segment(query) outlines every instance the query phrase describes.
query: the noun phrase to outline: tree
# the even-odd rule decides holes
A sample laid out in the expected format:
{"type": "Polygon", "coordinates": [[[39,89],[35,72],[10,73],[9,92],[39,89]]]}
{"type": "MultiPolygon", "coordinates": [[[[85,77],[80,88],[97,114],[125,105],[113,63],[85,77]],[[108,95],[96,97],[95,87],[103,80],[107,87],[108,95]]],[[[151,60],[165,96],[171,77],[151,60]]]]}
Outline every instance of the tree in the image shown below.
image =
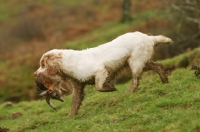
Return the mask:
{"type": "Polygon", "coordinates": [[[132,20],[131,13],[130,8],[131,10],[131,0],[124,0],[123,4],[122,5],[122,15],[121,22],[123,23],[130,22],[132,20]]]}
{"type": "Polygon", "coordinates": [[[176,31],[173,33],[173,37],[174,35],[176,40],[174,47],[173,45],[169,51],[171,53],[168,53],[172,56],[179,54],[191,49],[198,47],[200,44],[200,5],[198,4],[200,1],[200,0],[186,0],[182,1],[176,0],[174,4],[172,4],[171,9],[173,27],[171,28],[176,31]]]}

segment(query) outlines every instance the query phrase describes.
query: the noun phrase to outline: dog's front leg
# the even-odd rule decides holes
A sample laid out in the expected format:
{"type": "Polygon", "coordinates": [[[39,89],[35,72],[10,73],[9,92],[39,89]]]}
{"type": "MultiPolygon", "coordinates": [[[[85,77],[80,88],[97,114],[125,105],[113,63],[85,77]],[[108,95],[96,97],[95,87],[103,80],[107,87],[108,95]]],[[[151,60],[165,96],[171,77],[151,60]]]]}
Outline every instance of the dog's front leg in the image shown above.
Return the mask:
{"type": "Polygon", "coordinates": [[[132,77],[132,83],[130,89],[128,91],[129,93],[133,93],[137,87],[138,87],[140,82],[139,83],[139,78],[142,72],[144,65],[143,61],[142,61],[138,58],[130,58],[128,61],[131,71],[132,77]]]}
{"type": "Polygon", "coordinates": [[[139,81],[139,76],[138,78],[134,78],[133,76],[132,81],[132,83],[130,89],[129,88],[128,93],[133,93],[137,87],[138,87],[140,82],[139,81]]]}
{"type": "Polygon", "coordinates": [[[84,98],[85,92],[84,94],[84,89],[85,85],[81,84],[76,81],[73,81],[73,91],[72,104],[71,111],[67,117],[67,118],[72,117],[77,114],[80,107],[84,98]]]}

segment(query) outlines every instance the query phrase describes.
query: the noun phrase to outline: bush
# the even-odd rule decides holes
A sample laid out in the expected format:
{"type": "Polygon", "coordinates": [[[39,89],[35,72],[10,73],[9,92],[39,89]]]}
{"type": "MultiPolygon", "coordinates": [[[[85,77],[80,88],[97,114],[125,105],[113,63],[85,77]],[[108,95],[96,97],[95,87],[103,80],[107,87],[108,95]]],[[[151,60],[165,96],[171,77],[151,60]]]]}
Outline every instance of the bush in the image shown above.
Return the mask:
{"type": "Polygon", "coordinates": [[[26,40],[26,41],[34,39],[38,39],[41,40],[45,38],[42,28],[41,24],[35,20],[30,17],[26,16],[25,16],[20,19],[19,20],[17,24],[15,25],[11,31],[11,34],[16,37],[20,39],[26,40]]]}

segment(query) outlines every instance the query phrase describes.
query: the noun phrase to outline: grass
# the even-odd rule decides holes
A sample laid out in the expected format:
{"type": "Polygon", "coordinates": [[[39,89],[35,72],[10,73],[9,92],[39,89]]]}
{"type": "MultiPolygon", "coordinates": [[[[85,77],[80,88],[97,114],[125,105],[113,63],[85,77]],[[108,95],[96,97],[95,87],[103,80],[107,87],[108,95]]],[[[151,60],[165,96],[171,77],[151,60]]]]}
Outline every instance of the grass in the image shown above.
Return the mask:
{"type": "Polygon", "coordinates": [[[193,50],[184,54],[181,54],[175,57],[167,59],[163,61],[160,61],[163,65],[168,66],[174,66],[178,68],[183,67],[187,67],[189,65],[199,64],[200,62],[200,53],[199,55],[200,51],[200,48],[197,48],[193,50]]]}
{"type": "Polygon", "coordinates": [[[195,77],[193,72],[188,69],[177,69],[169,76],[170,84],[162,84],[157,75],[149,76],[146,74],[142,76],[141,84],[133,94],[127,94],[126,91],[131,83],[121,84],[117,85],[119,92],[105,93],[101,93],[96,91],[93,86],[86,87],[86,96],[78,115],[69,119],[62,119],[67,115],[70,110],[71,102],[71,96],[65,96],[65,103],[53,101],[57,105],[58,111],[54,111],[46,104],[44,100],[28,102],[22,102],[9,107],[5,104],[0,105],[1,112],[0,117],[0,121],[1,127],[8,128],[12,131],[17,132],[17,131],[22,132],[22,131],[31,132],[37,131],[44,132],[46,131],[51,132],[58,131],[69,132],[88,131],[86,132],[114,131],[118,132],[125,131],[147,131],[151,132],[160,131],[200,131],[200,94],[199,87],[200,83],[199,78],[195,77]],[[14,113],[21,113],[21,116],[14,118],[14,113]]]}
{"type": "MultiPolygon", "coordinates": [[[[65,103],[54,101],[52,102],[57,105],[58,111],[54,111],[48,106],[44,100],[27,102],[25,101],[11,106],[5,103],[0,105],[0,127],[9,129],[14,132],[32,132],[36,131],[43,132],[53,132],[57,131],[70,132],[88,131],[87,132],[114,131],[118,132],[125,131],[148,131],[152,132],[159,131],[200,131],[200,120],[199,116],[200,104],[200,96],[199,87],[200,83],[199,78],[195,77],[193,72],[188,69],[177,69],[169,78],[170,84],[162,84],[158,76],[157,75],[149,76],[147,73],[142,76],[141,84],[137,90],[132,94],[127,94],[126,91],[130,86],[130,82],[116,85],[119,91],[120,92],[104,93],[97,92],[93,86],[86,87],[86,96],[78,115],[69,119],[62,119],[70,112],[71,102],[71,96],[65,96],[65,103]]],[[[26,97],[29,93],[26,91],[36,90],[33,87],[33,78],[32,74],[35,69],[32,63],[26,56],[15,60],[20,60],[20,66],[14,65],[11,69],[12,62],[8,61],[1,61],[0,67],[1,71],[0,82],[6,82],[2,84],[0,96],[0,103],[6,100],[5,95],[9,95],[12,98],[26,97]],[[15,95],[12,93],[18,93],[15,95]]],[[[74,41],[66,42],[63,46],[64,48],[83,49],[88,47],[92,47],[111,40],[117,36],[131,30],[147,19],[153,19],[161,11],[157,10],[152,10],[150,11],[142,12],[133,16],[135,20],[128,25],[117,23],[119,22],[109,22],[104,24],[100,27],[74,41]]],[[[177,67],[185,67],[186,63],[190,64],[199,58],[199,49],[192,51],[192,52],[162,61],[167,67],[173,64],[177,67]]],[[[7,12],[5,11],[10,8],[0,6],[0,11],[7,12]]],[[[6,16],[0,16],[0,20],[7,18],[6,14],[1,14],[6,16]]],[[[53,0],[43,0],[44,3],[51,3],[53,0]]],[[[18,8],[16,7],[13,12],[14,15],[18,8]]],[[[72,0],[69,4],[73,5],[72,0]]],[[[60,2],[64,4],[66,2],[62,1],[60,2]]]]}

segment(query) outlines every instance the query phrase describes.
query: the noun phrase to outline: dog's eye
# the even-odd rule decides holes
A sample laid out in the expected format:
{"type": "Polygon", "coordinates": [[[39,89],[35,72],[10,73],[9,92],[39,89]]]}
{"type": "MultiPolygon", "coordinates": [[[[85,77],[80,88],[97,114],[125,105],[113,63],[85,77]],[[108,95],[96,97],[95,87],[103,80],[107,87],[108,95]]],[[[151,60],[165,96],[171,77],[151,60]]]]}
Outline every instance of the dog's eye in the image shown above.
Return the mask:
{"type": "Polygon", "coordinates": [[[45,67],[45,64],[43,63],[41,63],[41,67],[45,67]]]}

